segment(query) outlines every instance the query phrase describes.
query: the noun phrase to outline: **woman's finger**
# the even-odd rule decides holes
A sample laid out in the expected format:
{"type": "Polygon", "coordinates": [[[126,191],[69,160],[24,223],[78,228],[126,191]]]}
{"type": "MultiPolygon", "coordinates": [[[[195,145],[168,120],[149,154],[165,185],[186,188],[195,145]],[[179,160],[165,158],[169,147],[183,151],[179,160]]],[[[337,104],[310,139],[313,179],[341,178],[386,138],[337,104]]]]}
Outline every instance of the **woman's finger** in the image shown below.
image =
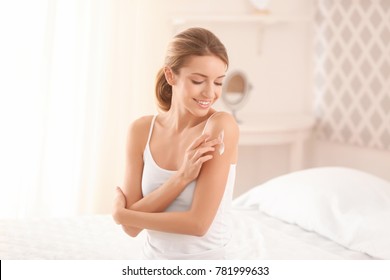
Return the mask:
{"type": "Polygon", "coordinates": [[[203,134],[201,135],[193,141],[191,145],[190,145],[188,149],[191,150],[195,149],[201,145],[203,143],[209,138],[209,135],[207,134],[203,134]]]}
{"type": "Polygon", "coordinates": [[[200,166],[207,161],[212,159],[214,157],[211,155],[205,155],[207,156],[200,157],[196,162],[196,164],[200,165],[200,166]]]}
{"type": "Polygon", "coordinates": [[[124,194],[121,188],[117,186],[115,191],[116,193],[116,198],[117,202],[118,200],[126,202],[126,199],[124,194]]]}
{"type": "Polygon", "coordinates": [[[216,138],[214,139],[203,143],[202,146],[215,146],[221,143],[221,142],[220,138],[216,138]]]}
{"type": "Polygon", "coordinates": [[[202,156],[206,153],[215,151],[215,148],[211,146],[206,146],[208,147],[202,147],[197,149],[194,155],[194,158],[197,159],[202,156]]]}
{"type": "Polygon", "coordinates": [[[122,194],[123,196],[123,192],[119,186],[118,185],[115,189],[115,190],[117,194],[117,195],[122,194]]]}

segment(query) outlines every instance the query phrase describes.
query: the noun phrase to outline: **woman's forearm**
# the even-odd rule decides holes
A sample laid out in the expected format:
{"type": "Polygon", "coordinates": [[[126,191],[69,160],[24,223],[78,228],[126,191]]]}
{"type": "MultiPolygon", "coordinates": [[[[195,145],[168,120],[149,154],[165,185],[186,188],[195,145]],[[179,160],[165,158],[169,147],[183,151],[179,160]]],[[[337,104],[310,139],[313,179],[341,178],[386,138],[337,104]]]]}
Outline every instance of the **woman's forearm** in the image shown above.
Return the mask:
{"type": "Polygon", "coordinates": [[[126,208],[132,210],[151,213],[156,212],[163,212],[180,194],[184,189],[189,182],[187,182],[181,178],[181,176],[177,173],[176,173],[162,185],[141,199],[132,204],[127,206],[126,208]]]}
{"type": "Polygon", "coordinates": [[[207,231],[210,225],[207,221],[200,219],[200,217],[195,217],[194,213],[190,211],[182,212],[173,212],[151,213],[141,212],[125,209],[121,209],[116,214],[115,218],[117,222],[126,227],[130,225],[134,227],[142,228],[159,231],[180,234],[184,234],[198,236],[204,235],[207,231]]]}
{"type": "MultiPolygon", "coordinates": [[[[175,174],[166,182],[161,186],[149,194],[144,197],[140,200],[132,204],[125,207],[130,210],[142,212],[147,212],[151,213],[162,212],[177,198],[187,185],[187,182],[181,178],[180,174],[175,174]]],[[[143,228],[136,227],[130,223],[125,225],[123,223],[122,226],[123,230],[129,235],[133,237],[137,236],[143,228]]]]}

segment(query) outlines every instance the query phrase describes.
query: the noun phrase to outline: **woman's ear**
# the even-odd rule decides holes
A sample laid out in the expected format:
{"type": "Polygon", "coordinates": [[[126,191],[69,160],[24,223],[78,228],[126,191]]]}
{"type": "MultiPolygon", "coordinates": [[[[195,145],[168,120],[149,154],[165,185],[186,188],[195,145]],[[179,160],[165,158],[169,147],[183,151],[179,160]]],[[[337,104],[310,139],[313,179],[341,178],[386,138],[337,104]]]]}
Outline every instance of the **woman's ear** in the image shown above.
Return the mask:
{"type": "Polygon", "coordinates": [[[167,67],[164,67],[164,71],[165,77],[169,85],[171,85],[171,86],[175,84],[175,76],[171,68],[167,67]]]}

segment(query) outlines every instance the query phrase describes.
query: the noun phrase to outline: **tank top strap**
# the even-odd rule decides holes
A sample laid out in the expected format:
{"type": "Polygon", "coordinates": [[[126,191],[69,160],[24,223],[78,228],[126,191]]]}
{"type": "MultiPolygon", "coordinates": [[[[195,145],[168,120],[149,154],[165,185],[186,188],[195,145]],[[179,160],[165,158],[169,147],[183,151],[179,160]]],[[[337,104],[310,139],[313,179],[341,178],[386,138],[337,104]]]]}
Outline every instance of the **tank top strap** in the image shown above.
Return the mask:
{"type": "Polygon", "coordinates": [[[218,113],[220,112],[217,111],[215,112],[207,119],[206,123],[202,132],[202,136],[203,135],[206,129],[207,125],[208,124],[210,119],[218,113]]]}
{"type": "Polygon", "coordinates": [[[157,115],[154,115],[152,119],[149,131],[148,139],[147,140],[146,147],[150,146],[149,145],[149,144],[151,137],[153,131],[154,125],[157,115]]]}

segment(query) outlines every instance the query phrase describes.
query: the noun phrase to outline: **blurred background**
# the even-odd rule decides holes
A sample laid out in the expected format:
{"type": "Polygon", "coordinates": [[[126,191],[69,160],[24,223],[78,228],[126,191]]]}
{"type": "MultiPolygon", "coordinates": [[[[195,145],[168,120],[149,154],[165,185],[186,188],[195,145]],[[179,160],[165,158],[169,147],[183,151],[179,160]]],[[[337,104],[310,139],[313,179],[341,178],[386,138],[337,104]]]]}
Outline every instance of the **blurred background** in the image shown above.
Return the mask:
{"type": "Polygon", "coordinates": [[[390,0],[353,1],[320,0],[270,1],[232,0],[42,0],[27,1],[0,1],[0,126],[2,130],[0,142],[0,218],[46,217],[101,213],[110,213],[114,187],[123,183],[126,129],[133,120],[143,115],[157,113],[154,97],[154,78],[163,62],[166,46],[174,34],[190,26],[203,26],[213,31],[226,44],[231,62],[228,73],[240,72],[246,84],[238,107],[223,100],[218,101],[215,108],[228,111],[235,110],[241,129],[240,149],[235,197],[270,178],[296,170],[318,166],[345,166],[359,169],[390,180],[390,0]]]}

